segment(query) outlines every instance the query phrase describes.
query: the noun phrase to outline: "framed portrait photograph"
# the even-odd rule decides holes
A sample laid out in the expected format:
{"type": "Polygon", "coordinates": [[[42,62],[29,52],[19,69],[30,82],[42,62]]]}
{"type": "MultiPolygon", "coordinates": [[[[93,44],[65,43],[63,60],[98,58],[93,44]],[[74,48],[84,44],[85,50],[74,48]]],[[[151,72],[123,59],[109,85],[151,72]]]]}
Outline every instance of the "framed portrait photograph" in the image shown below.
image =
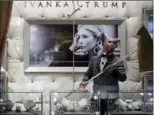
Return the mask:
{"type": "Polygon", "coordinates": [[[103,50],[103,40],[106,36],[106,38],[111,38],[115,41],[116,47],[114,54],[120,57],[126,55],[126,34],[125,36],[126,31],[124,20],[106,20],[102,21],[94,20],[52,20],[27,20],[25,23],[25,30],[24,28],[25,33],[24,37],[25,43],[24,49],[25,59],[24,58],[25,64],[25,72],[81,72],[85,72],[92,57],[100,55],[103,50]]]}
{"type": "Polygon", "coordinates": [[[144,24],[150,35],[153,40],[153,9],[144,9],[143,12],[144,12],[143,15],[144,13],[143,18],[144,24]]]}

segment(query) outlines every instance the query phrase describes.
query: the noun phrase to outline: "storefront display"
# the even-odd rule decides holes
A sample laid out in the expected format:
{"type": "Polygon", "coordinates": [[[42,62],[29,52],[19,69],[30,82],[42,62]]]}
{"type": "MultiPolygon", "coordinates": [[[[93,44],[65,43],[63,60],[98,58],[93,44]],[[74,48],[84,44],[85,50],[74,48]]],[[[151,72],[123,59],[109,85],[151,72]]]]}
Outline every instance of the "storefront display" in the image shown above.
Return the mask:
{"type": "MultiPolygon", "coordinates": [[[[110,103],[110,101],[108,101],[108,104],[109,112],[114,113],[120,113],[124,112],[122,113],[128,112],[145,113],[152,114],[153,112],[152,107],[153,109],[153,97],[152,92],[150,96],[149,97],[149,93],[133,93],[136,95],[134,99],[133,98],[128,100],[129,99],[125,99],[123,98],[118,100],[114,103],[110,103]],[[148,101],[143,99],[145,98],[143,97],[147,96],[148,94],[148,101]]],[[[132,93],[131,91],[130,93],[132,93]]],[[[128,92],[127,94],[129,94],[128,92]]]]}
{"type": "Polygon", "coordinates": [[[116,42],[117,40],[116,47],[114,53],[116,56],[121,57],[125,55],[126,53],[126,47],[125,43],[126,39],[126,27],[125,22],[124,24],[125,19],[120,19],[116,18],[111,20],[99,20],[101,21],[93,20],[75,20],[74,24],[72,20],[55,20],[51,21],[47,20],[25,20],[24,29],[25,33],[24,40],[24,55],[25,59],[24,62],[25,72],[27,73],[32,72],[36,73],[39,69],[39,72],[56,72],[54,71],[61,72],[71,72],[74,67],[74,72],[79,72],[86,71],[88,64],[94,55],[95,56],[96,56],[100,54],[100,53],[103,49],[103,44],[102,40],[106,37],[113,38],[116,42]],[[89,39],[86,39],[82,37],[85,33],[89,39]],[[122,51],[119,49],[123,49],[122,51]]]}
{"type": "Polygon", "coordinates": [[[99,107],[100,102],[99,104],[100,99],[97,97],[95,96],[92,100],[91,98],[89,99],[84,96],[90,95],[90,93],[73,93],[73,96],[69,97],[66,97],[67,92],[66,94],[64,93],[65,94],[60,93],[51,93],[50,96],[50,111],[51,115],[53,113],[58,115],[65,114],[80,114],[80,115],[82,114],[93,115],[97,112],[99,113],[100,108],[99,107]],[[81,95],[85,97],[82,98],[81,96],[80,98],[76,95],[81,95]],[[58,95],[59,98],[57,98],[58,95]],[[56,94],[56,96],[54,95],[56,94]]]}
{"type": "Polygon", "coordinates": [[[107,100],[107,111],[112,115],[133,114],[151,114],[153,106],[153,73],[146,75],[143,71],[152,70],[153,57],[152,54],[153,23],[153,0],[143,1],[91,1],[83,1],[79,0],[67,1],[56,1],[13,1],[11,18],[6,37],[7,44],[4,53],[2,68],[5,69],[1,72],[0,79],[0,114],[27,115],[31,115],[35,114],[40,115],[74,115],[100,115],[102,106],[107,100]],[[85,89],[87,91],[76,91],[81,86],[85,86],[84,81],[85,80],[90,79],[85,89]],[[116,95],[118,99],[114,97],[111,99],[108,90],[116,90],[116,95]],[[113,47],[108,48],[104,40],[111,40],[109,44],[113,47]],[[113,59],[114,55],[117,59],[114,63],[108,61],[113,59]],[[106,92],[101,94],[92,94],[96,91],[106,92]],[[101,57],[91,63],[88,63],[93,59],[98,58],[101,54],[101,57]],[[104,49],[111,49],[109,53],[104,49]],[[91,70],[87,68],[91,65],[91,70]],[[102,97],[106,98],[102,102],[102,97]],[[124,72],[119,72],[118,69],[122,71],[124,72]]]}
{"type": "MultiPolygon", "coordinates": [[[[50,113],[53,114],[60,115],[64,114],[68,115],[72,113],[73,114],[80,114],[95,115],[95,114],[100,112],[100,100],[102,100],[98,97],[100,96],[96,97],[96,96],[89,99],[81,99],[80,102],[77,98],[76,100],[75,97],[71,99],[60,97],[61,93],[56,93],[56,95],[60,98],[56,98],[53,93],[53,95],[50,95],[50,113]]],[[[148,99],[149,101],[144,100],[144,96],[146,95],[150,95],[147,93],[133,93],[137,96],[134,96],[134,99],[126,99],[119,97],[115,102],[108,99],[107,102],[108,113],[115,114],[126,114],[130,112],[130,113],[135,114],[152,114],[153,112],[153,103],[152,105],[153,100],[153,96],[151,94],[148,99]]],[[[132,93],[131,91],[130,93],[132,93]]],[[[122,94],[121,92],[120,94],[122,94]]],[[[127,94],[129,94],[128,92],[127,94]]],[[[74,94],[75,96],[75,93],[74,94]]]]}
{"type": "Polygon", "coordinates": [[[32,92],[34,93],[27,92],[29,93],[13,92],[15,93],[6,93],[4,94],[10,96],[15,95],[19,97],[17,98],[15,102],[15,99],[13,103],[11,100],[5,100],[1,99],[0,104],[0,114],[5,114],[3,115],[8,114],[6,115],[13,114],[13,115],[20,114],[32,114],[43,115],[43,104],[42,99],[43,101],[43,95],[41,94],[37,94],[38,97],[38,100],[34,99],[35,98],[31,97],[36,95],[36,93],[32,92]],[[25,94],[26,96],[27,97],[23,97],[21,101],[20,95],[21,96],[22,95],[25,94]]]}

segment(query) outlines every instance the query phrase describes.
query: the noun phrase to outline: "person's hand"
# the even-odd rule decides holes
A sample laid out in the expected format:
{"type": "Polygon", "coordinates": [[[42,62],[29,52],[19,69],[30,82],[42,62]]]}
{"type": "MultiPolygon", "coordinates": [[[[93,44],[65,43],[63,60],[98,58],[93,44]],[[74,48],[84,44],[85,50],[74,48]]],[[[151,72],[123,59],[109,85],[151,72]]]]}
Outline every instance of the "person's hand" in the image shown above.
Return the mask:
{"type": "Polygon", "coordinates": [[[114,66],[109,68],[108,67],[108,71],[111,73],[115,72],[116,71],[116,67],[114,66]]]}
{"type": "Polygon", "coordinates": [[[76,52],[79,48],[80,50],[80,48],[77,43],[77,42],[79,38],[79,36],[77,32],[74,37],[72,45],[70,46],[70,50],[74,52],[76,52]]]}
{"type": "Polygon", "coordinates": [[[83,91],[86,91],[85,87],[87,86],[87,83],[83,81],[79,84],[79,88],[83,91]]]}
{"type": "Polygon", "coordinates": [[[109,68],[108,70],[111,74],[114,70],[113,68],[109,68]]]}

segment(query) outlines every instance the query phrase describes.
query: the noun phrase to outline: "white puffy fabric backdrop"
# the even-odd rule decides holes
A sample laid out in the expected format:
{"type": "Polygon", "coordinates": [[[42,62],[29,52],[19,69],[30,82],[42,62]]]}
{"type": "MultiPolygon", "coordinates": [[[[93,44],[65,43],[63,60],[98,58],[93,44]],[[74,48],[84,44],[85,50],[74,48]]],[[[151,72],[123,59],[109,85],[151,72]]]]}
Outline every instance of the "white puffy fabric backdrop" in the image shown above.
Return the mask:
{"type": "MultiPolygon", "coordinates": [[[[56,73],[52,73],[47,75],[43,75],[43,74],[33,77],[33,74],[24,74],[24,64],[23,62],[24,58],[24,54],[23,50],[24,44],[23,40],[24,36],[24,24],[25,20],[30,19],[28,20],[35,19],[43,19],[43,20],[47,19],[52,21],[52,19],[100,19],[98,20],[104,19],[108,19],[117,17],[120,18],[127,18],[126,22],[127,24],[127,51],[130,52],[137,47],[137,38],[135,38],[136,33],[140,27],[142,23],[142,8],[152,8],[152,1],[126,1],[127,5],[125,8],[119,8],[114,10],[111,8],[101,8],[103,7],[96,8],[91,7],[87,8],[85,4],[81,10],[77,12],[71,17],[67,18],[67,15],[72,13],[74,9],[78,9],[77,3],[72,4],[74,3],[68,0],[69,8],[56,8],[53,4],[53,8],[49,8],[43,7],[44,8],[32,7],[24,7],[26,1],[14,1],[13,5],[12,16],[9,29],[8,36],[8,65],[9,91],[16,92],[21,92],[25,91],[30,92],[43,92],[44,96],[44,114],[49,115],[49,92],[69,92],[73,90],[73,88],[77,88],[81,80],[82,79],[77,79],[82,77],[83,73],[73,73],[75,74],[70,73],[64,74],[56,73]],[[136,44],[132,48],[132,42],[136,44]]],[[[120,86],[120,92],[128,92],[132,91],[134,92],[141,91],[142,86],[141,77],[139,73],[137,62],[138,59],[137,52],[129,56],[129,59],[126,65],[127,77],[128,77],[127,81],[123,82],[119,82],[120,86]]],[[[19,95],[20,94],[9,94],[9,99],[13,100],[13,102],[19,99],[23,100],[23,97],[28,96],[23,94],[19,95]]],[[[90,83],[88,87],[88,91],[92,93],[92,83],[90,83]]],[[[45,5],[45,1],[39,1],[35,1],[35,5],[37,5],[41,2],[45,5]]],[[[130,98],[134,96],[131,94],[125,98],[130,98]]],[[[82,99],[83,95],[79,95],[78,99],[82,99]]],[[[84,96],[89,98],[92,94],[84,96]]],[[[86,100],[82,100],[81,103],[86,102],[86,100]]],[[[116,1],[120,3],[122,1],[116,1]]],[[[102,1],[98,1],[98,3],[100,2],[102,1]]]]}

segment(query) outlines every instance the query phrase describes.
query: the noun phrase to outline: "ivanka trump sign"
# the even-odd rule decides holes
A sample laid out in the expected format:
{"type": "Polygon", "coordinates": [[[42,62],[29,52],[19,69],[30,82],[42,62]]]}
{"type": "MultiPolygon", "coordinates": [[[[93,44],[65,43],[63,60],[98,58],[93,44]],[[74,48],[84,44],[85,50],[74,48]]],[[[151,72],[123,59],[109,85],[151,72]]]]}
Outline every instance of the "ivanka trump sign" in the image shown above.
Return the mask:
{"type": "Polygon", "coordinates": [[[27,8],[31,7],[38,8],[54,8],[52,7],[57,8],[69,8],[73,6],[74,4],[76,8],[93,8],[91,7],[96,8],[102,8],[100,7],[105,8],[125,8],[126,6],[126,1],[82,1],[76,0],[78,1],[25,1],[24,3],[24,7],[27,8]]]}

